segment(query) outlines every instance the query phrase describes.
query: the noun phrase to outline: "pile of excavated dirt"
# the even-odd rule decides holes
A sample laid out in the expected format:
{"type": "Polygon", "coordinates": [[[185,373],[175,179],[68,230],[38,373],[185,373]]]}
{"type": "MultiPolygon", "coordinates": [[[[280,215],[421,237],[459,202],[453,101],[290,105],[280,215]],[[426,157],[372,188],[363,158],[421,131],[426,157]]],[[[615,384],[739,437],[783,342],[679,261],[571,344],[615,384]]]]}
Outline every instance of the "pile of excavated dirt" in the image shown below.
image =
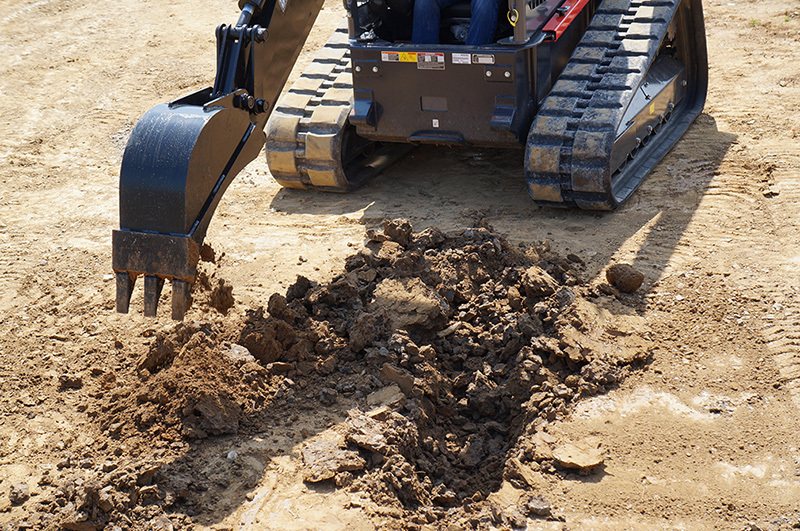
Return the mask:
{"type": "MultiPolygon", "coordinates": [[[[204,313],[204,321],[188,321],[154,334],[150,344],[126,373],[106,372],[98,377],[100,386],[88,408],[108,436],[99,446],[108,457],[82,465],[67,462],[54,491],[39,504],[37,526],[83,530],[141,529],[158,519],[189,527],[208,487],[189,475],[176,456],[209,437],[258,432],[292,417],[297,411],[326,407],[346,413],[346,421],[332,428],[337,438],[308,436],[301,452],[306,482],[333,482],[337,487],[366,494],[373,502],[368,509],[391,518],[387,527],[516,525],[528,516],[550,516],[548,503],[535,497],[523,499],[515,507],[499,510],[486,499],[505,481],[521,486],[531,483],[529,475],[574,469],[584,474],[603,464],[598,448],[554,448],[543,429],[549,421],[563,418],[576,398],[603,392],[622,378],[631,364],[647,356],[642,343],[607,325],[591,301],[595,290],[583,285],[579,256],[559,257],[546,242],[527,248],[515,247],[485,226],[448,236],[433,227],[415,234],[407,220],[384,221],[383,232],[369,232],[370,241],[346,262],[345,273],[322,285],[300,276],[284,295],[273,294],[266,306],[237,314],[204,313]]],[[[232,304],[230,287],[210,273],[196,286],[196,304],[226,312],[232,304]]]]}

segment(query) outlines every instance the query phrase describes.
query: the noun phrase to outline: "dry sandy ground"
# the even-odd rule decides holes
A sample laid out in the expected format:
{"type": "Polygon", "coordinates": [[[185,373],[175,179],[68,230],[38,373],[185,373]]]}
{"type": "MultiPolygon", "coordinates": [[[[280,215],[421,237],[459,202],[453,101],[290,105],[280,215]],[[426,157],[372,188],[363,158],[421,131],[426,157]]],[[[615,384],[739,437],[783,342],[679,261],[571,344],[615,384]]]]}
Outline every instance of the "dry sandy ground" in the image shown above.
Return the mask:
{"type": "MultiPolygon", "coordinates": [[[[710,89],[706,110],[625,207],[610,215],[541,209],[528,201],[521,178],[521,152],[420,148],[364,189],[346,196],[284,191],[273,182],[261,157],[232,184],[211,226],[208,241],[223,255],[215,272],[233,284],[237,311],[264,304],[271,293],[284,290],[299,273],[322,282],[342,271],[345,257],[363,243],[365,230],[387,217],[408,217],[419,230],[429,225],[457,231],[483,218],[514,243],[550,239],[557,250],[584,258],[591,283],[614,261],[631,262],[646,275],[634,305],[607,301],[608,312],[629,316],[651,351],[650,363],[609,394],[580,402],[570,415],[547,428],[557,440],[598,440],[605,452],[605,468],[592,476],[538,473],[532,479],[560,520],[530,520],[528,529],[789,529],[800,524],[800,390],[800,309],[797,290],[800,271],[800,6],[791,0],[711,1],[705,4],[710,63],[710,89]]],[[[117,179],[122,150],[133,124],[150,106],[207,85],[214,73],[213,27],[236,18],[235,2],[124,0],[101,5],[83,0],[0,0],[0,367],[0,525],[23,521],[44,487],[38,481],[67,456],[101,455],[104,435],[89,414],[85,391],[59,388],[59,376],[77,374],[90,381],[93,367],[112,372],[149,343],[155,330],[171,326],[166,313],[155,321],[114,314],[109,235],[117,223],[117,179]],[[33,498],[22,506],[8,503],[11,484],[28,482],[33,498]]],[[[299,478],[297,452],[305,438],[291,420],[266,434],[174,446],[220,462],[231,449],[251,458],[231,473],[233,485],[194,516],[198,525],[258,529],[371,529],[382,526],[382,516],[368,515],[342,490],[308,488],[299,478]]],[[[297,75],[343,16],[338,2],[327,4],[293,75],[297,75]]],[[[323,412],[309,421],[322,430],[340,417],[323,412]]],[[[197,308],[188,319],[202,318],[197,308]]],[[[132,306],[142,305],[138,291],[132,306]]]]}

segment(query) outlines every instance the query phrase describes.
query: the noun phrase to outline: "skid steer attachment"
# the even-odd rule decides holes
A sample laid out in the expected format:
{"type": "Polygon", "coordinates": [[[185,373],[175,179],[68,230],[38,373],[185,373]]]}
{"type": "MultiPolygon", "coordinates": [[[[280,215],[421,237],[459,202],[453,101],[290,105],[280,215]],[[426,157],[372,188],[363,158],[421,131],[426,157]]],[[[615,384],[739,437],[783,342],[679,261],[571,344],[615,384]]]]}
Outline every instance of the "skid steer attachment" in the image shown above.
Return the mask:
{"type": "Polygon", "coordinates": [[[225,190],[240,170],[258,155],[265,141],[264,128],[268,117],[286,81],[322,5],[322,0],[239,0],[241,14],[236,25],[222,25],[217,28],[217,70],[214,86],[151,109],[136,123],[124,152],[120,176],[120,229],[112,232],[113,266],[116,276],[116,310],[127,314],[135,280],[144,276],[144,314],[155,317],[163,284],[167,280],[173,281],[172,318],[182,319],[190,303],[190,288],[196,277],[200,249],[212,216],[225,190]]]}

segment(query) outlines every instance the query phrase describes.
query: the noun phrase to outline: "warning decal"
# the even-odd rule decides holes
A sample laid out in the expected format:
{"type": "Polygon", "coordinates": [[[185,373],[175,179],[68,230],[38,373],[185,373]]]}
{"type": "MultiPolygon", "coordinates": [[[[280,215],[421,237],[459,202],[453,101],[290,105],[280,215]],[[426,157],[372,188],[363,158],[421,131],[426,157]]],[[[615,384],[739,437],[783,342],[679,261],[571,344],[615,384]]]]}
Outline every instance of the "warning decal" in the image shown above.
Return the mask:
{"type": "Polygon", "coordinates": [[[416,63],[418,69],[437,70],[441,70],[445,69],[445,53],[411,52],[381,51],[381,60],[385,62],[416,63]]]}
{"type": "Polygon", "coordinates": [[[416,63],[418,60],[418,55],[422,55],[415,52],[400,52],[385,51],[381,52],[381,60],[387,62],[405,62],[416,63]]]}
{"type": "Polygon", "coordinates": [[[445,70],[445,53],[417,53],[417,69],[440,70],[445,70]]]}

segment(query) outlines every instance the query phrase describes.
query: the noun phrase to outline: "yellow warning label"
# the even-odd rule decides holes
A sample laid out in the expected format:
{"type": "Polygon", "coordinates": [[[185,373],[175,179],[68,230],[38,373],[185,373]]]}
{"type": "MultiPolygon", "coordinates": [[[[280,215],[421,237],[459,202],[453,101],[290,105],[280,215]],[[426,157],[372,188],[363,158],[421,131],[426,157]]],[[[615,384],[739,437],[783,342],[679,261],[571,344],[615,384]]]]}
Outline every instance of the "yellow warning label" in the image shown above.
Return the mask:
{"type": "Polygon", "coordinates": [[[400,52],[399,55],[399,61],[402,62],[412,62],[416,63],[417,61],[417,53],[415,52],[400,52]]]}
{"type": "Polygon", "coordinates": [[[652,102],[649,108],[649,114],[651,114],[652,115],[655,111],[655,102],[652,102]]]}

